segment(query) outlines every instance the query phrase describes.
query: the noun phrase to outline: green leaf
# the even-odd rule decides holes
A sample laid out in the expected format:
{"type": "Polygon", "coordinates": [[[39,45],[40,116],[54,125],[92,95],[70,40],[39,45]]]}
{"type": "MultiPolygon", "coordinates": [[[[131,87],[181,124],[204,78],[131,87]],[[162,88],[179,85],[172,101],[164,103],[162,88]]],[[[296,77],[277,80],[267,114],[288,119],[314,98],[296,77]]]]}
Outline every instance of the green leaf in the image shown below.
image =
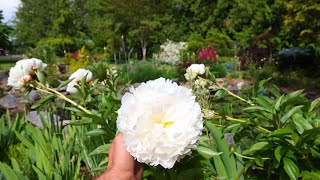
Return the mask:
{"type": "Polygon", "coordinates": [[[304,105],[301,105],[297,106],[293,108],[284,115],[280,120],[280,123],[281,121],[284,125],[288,119],[294,114],[298,112],[296,111],[299,111],[303,106],[304,105]]]}
{"type": "Polygon", "coordinates": [[[105,130],[103,129],[102,129],[96,129],[92,130],[86,133],[86,136],[92,136],[105,135],[109,133],[105,130]]]}
{"type": "Polygon", "coordinates": [[[219,156],[214,156],[214,160],[216,165],[216,160],[219,160],[221,156],[221,159],[223,163],[222,167],[221,164],[221,162],[219,166],[215,165],[215,168],[222,168],[221,172],[227,172],[227,178],[231,179],[235,179],[237,177],[238,173],[236,165],[236,161],[233,155],[230,155],[230,153],[229,146],[227,142],[224,138],[222,133],[220,129],[216,127],[213,123],[209,121],[205,121],[205,124],[206,126],[210,131],[213,136],[214,140],[217,145],[217,151],[219,151],[223,153],[219,156]],[[225,170],[223,170],[224,167],[225,170]]]}
{"type": "Polygon", "coordinates": [[[310,108],[309,108],[308,112],[311,113],[315,108],[317,106],[320,104],[320,97],[311,102],[310,108]]]}
{"type": "Polygon", "coordinates": [[[19,178],[15,171],[9,166],[7,164],[0,162],[0,170],[6,178],[6,179],[11,180],[19,180],[19,178]]]}
{"type": "Polygon", "coordinates": [[[274,109],[278,111],[280,110],[280,106],[284,97],[284,95],[280,96],[276,101],[275,104],[274,109]]]}
{"type": "Polygon", "coordinates": [[[45,76],[44,76],[42,71],[38,71],[37,70],[36,75],[40,83],[45,84],[46,83],[45,80],[46,82],[45,76]]]}
{"type": "Polygon", "coordinates": [[[302,171],[301,174],[301,176],[303,180],[311,180],[320,179],[320,171],[311,171],[313,172],[306,171],[302,171]]]}
{"type": "Polygon", "coordinates": [[[319,159],[320,157],[320,153],[318,149],[318,152],[315,148],[311,147],[310,146],[311,153],[313,156],[319,159]]]}
{"type": "Polygon", "coordinates": [[[57,90],[58,90],[70,83],[74,78],[70,79],[67,80],[62,82],[57,88],[57,90]]]}
{"type": "Polygon", "coordinates": [[[263,159],[259,156],[257,156],[254,160],[257,165],[263,167],[264,165],[264,163],[263,159]]]}
{"type": "Polygon", "coordinates": [[[48,95],[44,97],[41,98],[41,99],[31,106],[31,109],[36,109],[40,107],[46,103],[46,102],[51,100],[55,98],[55,95],[50,95],[52,94],[48,95]]]}
{"type": "Polygon", "coordinates": [[[224,98],[227,93],[225,90],[219,90],[215,93],[214,98],[215,100],[216,98],[216,100],[224,98]]]}
{"type": "Polygon", "coordinates": [[[284,164],[284,168],[287,174],[291,179],[296,180],[297,180],[300,174],[298,166],[289,158],[285,157],[283,159],[284,164]]]}
{"type": "Polygon", "coordinates": [[[268,97],[266,96],[260,96],[254,99],[255,100],[257,104],[267,109],[270,109],[273,101],[268,97]]]}
{"type": "Polygon", "coordinates": [[[199,146],[196,150],[198,151],[200,155],[207,159],[209,159],[215,156],[218,156],[223,153],[221,152],[217,152],[209,148],[201,146],[199,146]]]}
{"type": "Polygon", "coordinates": [[[259,151],[265,148],[269,143],[267,142],[259,142],[251,146],[249,150],[246,150],[242,153],[247,154],[253,154],[257,151],[259,151]]]}
{"type": "Polygon", "coordinates": [[[23,145],[24,145],[33,152],[35,152],[35,148],[34,144],[29,141],[29,140],[19,133],[17,132],[15,132],[17,137],[21,142],[23,145]]]}
{"type": "Polygon", "coordinates": [[[15,158],[11,158],[11,161],[13,168],[14,171],[20,174],[23,172],[21,171],[19,166],[18,163],[15,158]]]}
{"type": "Polygon", "coordinates": [[[277,136],[290,135],[295,132],[289,128],[280,128],[282,129],[278,129],[269,134],[269,136],[277,136]]]}
{"type": "Polygon", "coordinates": [[[47,179],[46,175],[37,167],[33,165],[32,166],[32,167],[37,174],[38,175],[38,179],[47,179]]]}
{"type": "Polygon", "coordinates": [[[295,123],[297,131],[301,134],[305,131],[303,130],[308,130],[313,128],[311,124],[309,124],[309,122],[305,119],[303,118],[301,114],[294,114],[292,118],[294,123],[295,123]]]}
{"type": "Polygon", "coordinates": [[[111,144],[106,144],[102,145],[98,147],[90,153],[89,152],[89,156],[91,156],[99,154],[106,154],[108,153],[111,146],[111,144]]]}
{"type": "Polygon", "coordinates": [[[287,150],[288,149],[282,146],[279,146],[275,149],[274,154],[278,162],[280,162],[282,157],[286,154],[287,150]]]}
{"type": "Polygon", "coordinates": [[[263,111],[269,113],[271,113],[271,110],[268,109],[260,106],[251,106],[253,107],[248,107],[243,109],[243,110],[248,111],[263,111]]]}
{"type": "Polygon", "coordinates": [[[101,161],[98,166],[101,166],[106,164],[107,162],[108,164],[109,158],[107,157],[101,161]]]}

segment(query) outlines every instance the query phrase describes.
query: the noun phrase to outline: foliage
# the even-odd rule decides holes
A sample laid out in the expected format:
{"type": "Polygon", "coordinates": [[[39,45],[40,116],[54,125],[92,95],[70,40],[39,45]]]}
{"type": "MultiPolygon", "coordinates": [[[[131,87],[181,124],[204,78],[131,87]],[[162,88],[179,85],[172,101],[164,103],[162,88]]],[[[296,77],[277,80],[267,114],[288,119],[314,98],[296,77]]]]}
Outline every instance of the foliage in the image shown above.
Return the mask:
{"type": "Polygon", "coordinates": [[[43,60],[48,66],[47,68],[46,66],[46,73],[50,74],[52,76],[50,77],[49,77],[48,81],[51,82],[53,81],[52,77],[55,77],[57,74],[57,65],[56,58],[57,58],[54,47],[47,44],[42,43],[38,43],[36,47],[31,49],[30,52],[32,56],[32,57],[43,60]]]}
{"type": "Polygon", "coordinates": [[[0,10],[0,42],[1,46],[0,48],[9,49],[11,49],[11,42],[9,40],[9,36],[11,32],[13,29],[13,28],[7,25],[2,22],[3,20],[3,12],[4,11],[0,10]]]}
{"type": "Polygon", "coordinates": [[[100,61],[100,62],[93,64],[88,65],[88,69],[92,72],[93,72],[93,79],[99,79],[99,81],[104,81],[102,80],[111,79],[109,78],[113,75],[116,75],[117,71],[117,68],[111,68],[113,67],[109,64],[105,62],[100,61]]]}
{"type": "Polygon", "coordinates": [[[3,153],[0,158],[1,161],[9,161],[9,157],[7,153],[7,149],[8,150],[10,146],[17,144],[19,142],[15,134],[15,132],[19,132],[23,129],[24,119],[24,118],[17,116],[15,117],[17,118],[11,118],[8,110],[7,113],[1,116],[0,119],[0,151],[3,152],[3,153]]]}
{"type": "MultiPolygon", "coordinates": [[[[232,42],[231,38],[227,35],[217,31],[218,30],[213,29],[207,33],[206,38],[204,38],[199,34],[196,33],[192,34],[188,40],[188,46],[185,52],[200,54],[203,50],[204,48],[207,49],[214,48],[214,51],[215,49],[217,55],[222,56],[232,56],[235,52],[232,46],[232,42]]],[[[214,58],[217,59],[219,58],[214,58]]]]}
{"type": "Polygon", "coordinates": [[[235,50],[233,47],[233,42],[231,38],[226,34],[222,33],[215,29],[211,29],[213,30],[208,31],[206,35],[206,42],[207,46],[210,46],[215,48],[219,56],[233,56],[235,52],[235,50]]]}
{"type": "Polygon", "coordinates": [[[283,23],[283,27],[280,33],[280,37],[282,37],[282,43],[287,43],[287,47],[307,47],[315,49],[319,49],[319,37],[315,34],[319,34],[319,29],[320,25],[318,21],[314,18],[320,15],[319,3],[315,1],[309,1],[303,2],[296,0],[288,0],[285,4],[286,14],[284,14],[283,23]]]}
{"type": "Polygon", "coordinates": [[[149,80],[153,80],[157,78],[162,77],[169,79],[173,79],[178,77],[179,75],[177,70],[176,67],[168,65],[163,65],[157,66],[154,64],[148,61],[142,61],[134,64],[130,64],[127,66],[123,66],[122,71],[123,75],[125,76],[123,81],[125,82],[138,83],[144,82],[149,80]]]}
{"type": "Polygon", "coordinates": [[[279,70],[285,71],[289,71],[300,70],[304,71],[304,74],[311,76],[317,76],[317,72],[315,75],[314,73],[317,68],[319,64],[316,61],[315,55],[312,49],[300,48],[294,47],[296,48],[290,48],[284,49],[278,52],[279,62],[279,70]]]}
{"type": "Polygon", "coordinates": [[[222,78],[227,76],[227,70],[225,66],[221,64],[219,64],[211,63],[210,66],[210,72],[217,78],[222,78]]]}
{"type": "MultiPolygon", "coordinates": [[[[259,124],[270,131],[266,134],[259,133],[249,128],[248,130],[253,136],[255,140],[244,154],[256,156],[256,160],[248,163],[255,163],[261,167],[265,167],[265,172],[274,172],[268,176],[276,175],[282,177],[288,176],[292,179],[298,179],[298,177],[303,177],[305,171],[312,174],[317,171],[316,167],[318,166],[319,152],[319,144],[317,143],[319,138],[319,129],[318,125],[319,119],[319,106],[320,98],[310,102],[301,91],[296,91],[286,95],[282,95],[274,89],[269,89],[275,98],[274,99],[264,96],[257,96],[253,101],[257,105],[243,109],[250,113],[250,123],[259,124]]],[[[248,139],[244,143],[250,142],[250,136],[248,139]]]]}
{"type": "Polygon", "coordinates": [[[76,71],[77,69],[82,68],[86,68],[89,64],[90,60],[89,57],[90,57],[86,51],[85,47],[83,46],[81,49],[71,54],[72,53],[66,53],[65,55],[70,65],[70,69],[69,72],[72,73],[76,71]]]}
{"type": "Polygon", "coordinates": [[[16,40],[18,44],[33,46],[40,41],[41,41],[56,47],[61,54],[68,46],[72,50],[79,48],[83,45],[85,45],[88,39],[83,31],[85,30],[82,19],[85,11],[84,10],[83,3],[78,1],[72,2],[66,0],[62,0],[57,2],[53,0],[32,0],[28,1],[21,1],[21,5],[18,10],[16,14],[16,21],[15,19],[16,27],[15,32],[16,36],[16,40]]]}

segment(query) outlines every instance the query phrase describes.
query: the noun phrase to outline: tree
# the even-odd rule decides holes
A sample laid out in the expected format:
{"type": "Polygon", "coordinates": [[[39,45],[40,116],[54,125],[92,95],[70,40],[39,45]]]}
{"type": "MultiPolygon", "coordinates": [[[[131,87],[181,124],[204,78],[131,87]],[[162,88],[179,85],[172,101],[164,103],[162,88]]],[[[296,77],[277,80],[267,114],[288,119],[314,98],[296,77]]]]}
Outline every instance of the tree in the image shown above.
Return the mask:
{"type": "Polygon", "coordinates": [[[13,29],[10,26],[6,25],[2,22],[3,18],[2,10],[0,10],[0,48],[9,49],[10,49],[11,46],[11,42],[9,40],[9,35],[13,29]]]}
{"type": "Polygon", "coordinates": [[[287,44],[287,46],[312,47],[320,50],[320,23],[318,19],[320,18],[320,7],[319,0],[307,0],[303,1],[299,0],[286,0],[286,10],[287,12],[284,17],[283,23],[283,27],[281,32],[282,38],[287,44]]]}
{"type": "Polygon", "coordinates": [[[162,14],[166,9],[167,1],[149,0],[110,0],[108,8],[108,11],[113,19],[112,29],[116,32],[120,37],[129,35],[131,39],[133,46],[135,42],[139,42],[140,46],[141,46],[142,58],[146,60],[147,53],[147,49],[153,36],[159,34],[159,30],[162,26],[161,22],[157,19],[157,15],[162,14]],[[136,38],[137,40],[132,39],[136,38]]]}
{"type": "Polygon", "coordinates": [[[85,0],[79,0],[71,1],[69,0],[21,0],[21,5],[18,9],[15,22],[16,26],[16,34],[17,42],[29,46],[35,46],[39,42],[46,43],[55,46],[62,52],[67,46],[74,50],[79,48],[88,42],[89,38],[87,35],[88,30],[87,29],[83,19],[86,15],[85,8],[85,0]]]}

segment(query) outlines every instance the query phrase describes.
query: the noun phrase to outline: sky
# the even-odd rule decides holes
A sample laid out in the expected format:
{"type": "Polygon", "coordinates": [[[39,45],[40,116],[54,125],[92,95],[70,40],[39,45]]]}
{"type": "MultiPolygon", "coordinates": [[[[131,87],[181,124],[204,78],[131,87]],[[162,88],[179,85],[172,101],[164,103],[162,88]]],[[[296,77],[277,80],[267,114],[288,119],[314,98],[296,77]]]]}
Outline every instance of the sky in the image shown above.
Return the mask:
{"type": "Polygon", "coordinates": [[[17,12],[17,7],[19,6],[20,2],[20,0],[0,0],[0,10],[4,11],[3,12],[4,19],[3,22],[6,23],[11,24],[10,22],[14,19],[15,15],[16,10],[17,12]]]}

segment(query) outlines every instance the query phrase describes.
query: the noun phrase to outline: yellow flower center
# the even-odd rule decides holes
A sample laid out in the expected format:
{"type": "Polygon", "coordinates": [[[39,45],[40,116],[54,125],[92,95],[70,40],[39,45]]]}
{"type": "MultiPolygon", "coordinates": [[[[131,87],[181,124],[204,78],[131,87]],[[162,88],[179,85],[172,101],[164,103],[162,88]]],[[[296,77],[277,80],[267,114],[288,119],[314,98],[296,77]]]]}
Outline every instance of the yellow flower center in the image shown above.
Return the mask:
{"type": "Polygon", "coordinates": [[[162,124],[163,128],[167,128],[171,126],[173,123],[174,125],[174,121],[166,121],[164,117],[166,115],[163,113],[159,113],[161,114],[155,114],[151,115],[150,119],[154,122],[158,124],[162,124]]]}

